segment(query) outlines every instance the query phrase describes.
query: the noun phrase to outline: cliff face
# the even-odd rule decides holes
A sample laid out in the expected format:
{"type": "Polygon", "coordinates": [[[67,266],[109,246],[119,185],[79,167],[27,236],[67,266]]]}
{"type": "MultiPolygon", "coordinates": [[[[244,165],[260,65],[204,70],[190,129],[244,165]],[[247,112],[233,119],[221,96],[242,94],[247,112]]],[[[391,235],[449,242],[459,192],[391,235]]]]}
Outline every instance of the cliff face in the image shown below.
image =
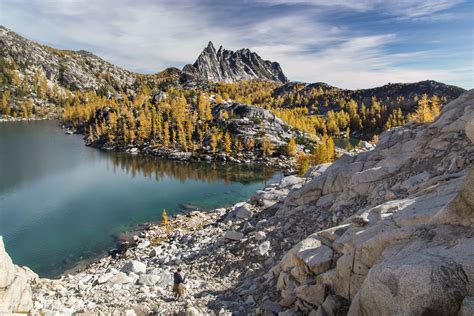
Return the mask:
{"type": "Polygon", "coordinates": [[[205,48],[193,65],[186,65],[183,69],[184,72],[192,75],[199,79],[214,82],[232,82],[240,80],[245,80],[254,79],[280,82],[284,83],[288,81],[281,68],[277,62],[272,62],[264,60],[257,54],[247,49],[242,49],[234,52],[229,50],[223,49],[222,45],[217,52],[212,43],[213,42],[209,42],[208,46],[205,48]]]}

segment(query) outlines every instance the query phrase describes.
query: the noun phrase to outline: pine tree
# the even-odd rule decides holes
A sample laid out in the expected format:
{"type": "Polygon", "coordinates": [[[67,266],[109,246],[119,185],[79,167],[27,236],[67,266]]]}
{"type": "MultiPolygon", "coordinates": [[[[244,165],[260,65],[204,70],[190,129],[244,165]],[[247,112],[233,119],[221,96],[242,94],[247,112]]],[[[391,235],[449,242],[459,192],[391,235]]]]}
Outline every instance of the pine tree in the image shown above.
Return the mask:
{"type": "Polygon", "coordinates": [[[0,111],[2,113],[5,115],[9,115],[10,114],[9,99],[10,94],[9,90],[5,90],[2,95],[2,101],[0,111]]]}
{"type": "Polygon", "coordinates": [[[313,163],[316,165],[328,162],[329,160],[328,142],[329,142],[327,135],[323,135],[320,143],[316,144],[316,146],[313,155],[313,163]]]}
{"type": "Polygon", "coordinates": [[[438,97],[439,96],[433,95],[431,99],[430,100],[431,105],[430,110],[431,108],[431,114],[433,119],[437,118],[439,115],[441,110],[440,101],[438,97]]]}
{"type": "Polygon", "coordinates": [[[290,139],[287,145],[287,152],[288,156],[293,157],[297,154],[297,146],[296,142],[294,138],[290,138],[290,139]]]}
{"type": "Polygon", "coordinates": [[[242,143],[237,139],[239,138],[235,138],[234,145],[234,149],[236,154],[240,154],[244,149],[242,143]]]}
{"type": "Polygon", "coordinates": [[[92,127],[92,125],[89,125],[88,140],[89,142],[93,142],[95,139],[92,127]]]}
{"type": "Polygon", "coordinates": [[[332,137],[329,137],[326,144],[327,150],[327,161],[329,162],[334,160],[335,156],[335,146],[334,141],[332,137]]]}
{"type": "Polygon", "coordinates": [[[215,98],[216,103],[218,104],[222,104],[224,101],[220,94],[217,94],[215,98]]]}
{"type": "Polygon", "coordinates": [[[212,133],[211,137],[211,141],[210,145],[211,145],[212,152],[216,152],[216,151],[218,144],[219,139],[217,134],[216,133],[212,133]]]}
{"type": "Polygon", "coordinates": [[[177,126],[177,138],[179,143],[185,152],[186,150],[187,152],[188,148],[186,138],[186,133],[182,124],[181,121],[178,121],[177,126]]]}
{"type": "Polygon", "coordinates": [[[204,122],[210,121],[212,120],[212,116],[209,98],[204,94],[200,94],[199,98],[198,99],[198,104],[199,118],[204,122]]]}
{"type": "Polygon", "coordinates": [[[170,131],[171,129],[171,144],[174,146],[176,144],[177,138],[177,133],[175,128],[171,128],[170,131]]]}
{"type": "Polygon", "coordinates": [[[415,119],[418,123],[422,124],[427,123],[432,121],[433,119],[431,111],[429,107],[429,103],[428,98],[426,94],[423,94],[422,98],[418,103],[418,108],[415,113],[415,119]]]}
{"type": "Polygon", "coordinates": [[[46,95],[48,87],[46,78],[43,77],[40,82],[39,88],[38,90],[38,94],[40,98],[44,99],[46,95]]]}
{"type": "Polygon", "coordinates": [[[137,135],[138,137],[139,142],[143,144],[144,141],[147,140],[150,135],[151,131],[151,124],[149,120],[144,111],[141,111],[139,117],[139,127],[137,135]]]}
{"type": "MultiPolygon", "coordinates": [[[[125,122],[122,125],[122,130],[123,144],[124,146],[128,144],[129,142],[129,131],[127,126],[125,122]]],[[[91,133],[88,134],[91,135],[91,133]]]]}
{"type": "Polygon", "coordinates": [[[99,125],[97,121],[94,123],[94,127],[93,129],[95,133],[96,138],[100,138],[100,137],[102,134],[102,132],[100,124],[99,125]]]}
{"type": "Polygon", "coordinates": [[[226,153],[226,154],[230,155],[232,151],[232,144],[230,136],[228,132],[226,132],[224,138],[224,149],[226,153]]]}
{"type": "Polygon", "coordinates": [[[299,152],[296,156],[296,167],[300,176],[303,176],[309,168],[310,164],[310,156],[306,154],[303,152],[299,152]]]}
{"type": "Polygon", "coordinates": [[[227,111],[225,110],[221,112],[221,117],[223,120],[227,120],[229,119],[229,115],[227,111]]]}
{"type": "Polygon", "coordinates": [[[166,121],[163,126],[163,144],[165,148],[168,148],[170,144],[170,132],[169,123],[166,121]]]}
{"type": "Polygon", "coordinates": [[[12,83],[14,87],[19,87],[21,83],[21,80],[17,72],[15,71],[14,70],[11,78],[11,83],[12,83]]]}
{"type": "Polygon", "coordinates": [[[255,143],[253,139],[252,138],[248,138],[246,144],[246,148],[247,146],[248,151],[253,152],[255,145],[255,143]]]}
{"type": "Polygon", "coordinates": [[[262,144],[262,155],[265,157],[270,157],[274,152],[274,147],[273,143],[271,143],[269,139],[265,136],[263,139],[262,144]]]}
{"type": "Polygon", "coordinates": [[[161,224],[164,225],[168,225],[169,223],[168,215],[165,209],[163,209],[162,214],[162,220],[161,224]]]}

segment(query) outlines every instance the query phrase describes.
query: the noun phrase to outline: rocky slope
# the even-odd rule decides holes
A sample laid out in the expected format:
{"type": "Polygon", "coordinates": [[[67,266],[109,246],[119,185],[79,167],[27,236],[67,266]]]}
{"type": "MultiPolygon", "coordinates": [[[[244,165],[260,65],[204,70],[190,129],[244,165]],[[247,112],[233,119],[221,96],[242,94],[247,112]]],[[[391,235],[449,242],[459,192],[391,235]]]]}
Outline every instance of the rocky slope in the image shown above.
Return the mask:
{"type": "Polygon", "coordinates": [[[128,71],[109,63],[97,56],[87,51],[71,51],[55,49],[29,40],[0,25],[0,56],[6,60],[13,60],[18,67],[17,71],[21,77],[33,77],[37,69],[41,69],[48,81],[50,85],[55,84],[71,90],[98,90],[105,87],[110,86],[117,90],[121,89],[125,90],[132,86],[136,79],[136,75],[128,71]]]}
{"type": "Polygon", "coordinates": [[[217,52],[211,41],[208,46],[203,50],[194,64],[184,66],[183,71],[199,79],[214,82],[232,82],[240,80],[248,80],[252,79],[274,81],[284,83],[288,81],[281,68],[277,62],[271,62],[263,59],[257,54],[247,49],[242,49],[234,52],[234,51],[223,49],[222,45],[217,52]]]}
{"type": "Polygon", "coordinates": [[[320,209],[335,215],[356,212],[353,216],[338,226],[315,233],[302,241],[286,254],[274,271],[282,301],[294,310],[299,309],[305,311],[317,310],[321,312],[348,304],[348,315],[456,315],[460,309],[472,310],[474,270],[474,242],[472,230],[474,221],[473,185],[474,177],[472,166],[474,154],[474,91],[471,90],[446,106],[438,119],[429,126],[407,126],[393,129],[383,134],[375,150],[352,157],[343,157],[336,162],[321,176],[315,178],[300,190],[290,194],[277,216],[286,217],[308,208],[320,209]],[[314,293],[309,299],[307,292],[314,293]]]}
{"type": "MultiPolygon", "coordinates": [[[[474,89],[445,106],[439,118],[429,125],[419,126],[412,124],[392,129],[382,134],[376,149],[355,156],[346,154],[332,164],[321,165],[314,168],[303,178],[291,176],[258,192],[248,201],[227,209],[220,209],[207,213],[197,212],[175,218],[170,226],[153,227],[136,237],[136,245],[125,251],[120,251],[117,259],[106,257],[92,264],[81,272],[55,280],[32,280],[33,299],[24,306],[33,306],[32,312],[121,312],[127,315],[152,313],[161,314],[183,313],[190,315],[233,313],[239,315],[258,314],[273,315],[472,315],[474,291],[474,191],[474,89]],[[188,276],[188,294],[186,300],[175,302],[170,293],[171,273],[179,264],[188,276]]],[[[0,296],[4,306],[11,306],[9,296],[0,296]]]]}

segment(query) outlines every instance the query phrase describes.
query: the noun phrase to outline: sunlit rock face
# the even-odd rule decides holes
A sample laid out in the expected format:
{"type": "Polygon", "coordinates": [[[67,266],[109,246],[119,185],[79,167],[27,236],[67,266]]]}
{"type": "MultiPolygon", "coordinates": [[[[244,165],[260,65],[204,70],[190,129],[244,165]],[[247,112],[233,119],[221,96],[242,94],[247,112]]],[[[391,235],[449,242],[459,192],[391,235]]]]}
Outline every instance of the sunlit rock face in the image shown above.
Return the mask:
{"type": "Polygon", "coordinates": [[[332,314],[342,308],[349,315],[455,315],[459,312],[471,314],[474,272],[473,260],[474,188],[474,171],[471,164],[474,151],[472,128],[474,117],[473,89],[445,106],[440,116],[430,125],[410,124],[392,129],[382,134],[375,149],[355,156],[343,156],[300,189],[290,193],[276,215],[284,218],[296,217],[303,210],[316,205],[316,212],[322,212],[326,209],[337,218],[338,214],[353,213],[350,217],[341,216],[341,225],[313,233],[293,247],[283,258],[274,270],[278,279],[277,287],[284,303],[294,302],[294,308],[309,313],[314,310],[332,314]],[[325,288],[327,298],[321,304],[320,292],[304,296],[299,295],[303,286],[314,283],[325,288]],[[328,304],[335,299],[341,304],[328,304]]]}
{"type": "Polygon", "coordinates": [[[205,48],[193,65],[188,64],[183,69],[184,72],[189,73],[200,79],[207,80],[213,82],[232,82],[240,80],[248,80],[255,79],[272,81],[284,83],[288,81],[279,64],[275,62],[264,60],[257,54],[247,49],[242,49],[235,51],[225,50],[222,46],[216,51],[212,43],[213,42],[209,42],[208,46],[205,48]]]}
{"type": "Polygon", "coordinates": [[[30,311],[33,307],[32,294],[29,283],[39,277],[26,267],[24,268],[14,265],[11,259],[5,250],[2,236],[0,236],[0,314],[19,313],[25,313],[30,311]]]}

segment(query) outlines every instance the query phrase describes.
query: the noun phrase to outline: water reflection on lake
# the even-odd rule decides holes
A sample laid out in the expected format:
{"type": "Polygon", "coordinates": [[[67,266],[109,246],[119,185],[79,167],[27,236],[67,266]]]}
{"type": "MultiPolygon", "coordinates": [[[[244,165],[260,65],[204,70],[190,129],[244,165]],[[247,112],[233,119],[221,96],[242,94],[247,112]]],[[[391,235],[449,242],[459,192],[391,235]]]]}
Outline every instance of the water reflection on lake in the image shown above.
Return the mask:
{"type": "Polygon", "coordinates": [[[280,172],[270,168],[241,166],[233,164],[189,163],[162,160],[120,153],[109,153],[84,146],[79,135],[68,136],[52,121],[0,123],[0,235],[3,235],[7,250],[17,264],[29,266],[43,277],[57,275],[81,260],[102,254],[115,245],[113,236],[131,228],[138,224],[159,219],[163,208],[167,209],[171,215],[188,206],[209,209],[229,205],[248,198],[267,183],[278,181],[282,176],[280,172]]]}

